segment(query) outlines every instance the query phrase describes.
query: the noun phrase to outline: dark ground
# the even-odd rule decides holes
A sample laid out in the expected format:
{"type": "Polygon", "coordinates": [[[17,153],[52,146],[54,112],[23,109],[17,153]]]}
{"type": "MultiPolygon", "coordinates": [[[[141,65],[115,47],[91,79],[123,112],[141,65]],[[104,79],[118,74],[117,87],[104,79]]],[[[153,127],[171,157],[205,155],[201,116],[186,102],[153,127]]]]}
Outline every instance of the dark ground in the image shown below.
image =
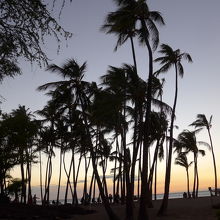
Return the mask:
{"type": "Polygon", "coordinates": [[[64,219],[69,218],[75,215],[86,215],[95,212],[91,210],[87,210],[81,207],[74,207],[70,205],[50,206],[27,205],[19,204],[0,204],[0,219],[3,220],[17,219],[22,220],[30,220],[34,219],[47,220],[64,219]]]}

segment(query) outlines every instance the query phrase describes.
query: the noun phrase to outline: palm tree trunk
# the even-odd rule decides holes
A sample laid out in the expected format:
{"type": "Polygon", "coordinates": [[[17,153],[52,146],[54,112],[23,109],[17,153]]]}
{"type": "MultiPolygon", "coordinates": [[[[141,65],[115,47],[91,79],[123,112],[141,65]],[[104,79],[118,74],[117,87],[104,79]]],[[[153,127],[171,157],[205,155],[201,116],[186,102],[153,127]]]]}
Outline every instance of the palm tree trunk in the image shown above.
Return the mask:
{"type": "Polygon", "coordinates": [[[93,190],[93,196],[92,197],[95,202],[95,198],[96,186],[96,180],[94,175],[94,177],[93,190]]]}
{"type": "MultiPolygon", "coordinates": [[[[147,34],[145,34],[145,42],[148,50],[149,58],[149,74],[148,78],[147,95],[147,102],[145,120],[144,127],[144,131],[143,152],[142,170],[141,181],[141,193],[140,202],[139,215],[138,219],[141,220],[147,220],[149,219],[147,210],[146,205],[147,200],[149,192],[148,191],[147,183],[148,179],[148,152],[150,144],[149,136],[150,132],[150,120],[151,109],[152,91],[152,87],[153,67],[153,55],[151,47],[147,37],[147,34]]],[[[147,28],[144,19],[141,19],[141,23],[143,30],[144,28],[145,33],[147,33],[147,28]]]]}
{"type": "Polygon", "coordinates": [[[116,175],[117,161],[117,151],[116,149],[115,161],[114,166],[113,181],[113,197],[115,201],[116,189],[116,175]]]}
{"type": "Polygon", "coordinates": [[[22,202],[26,203],[26,188],[25,184],[26,186],[25,182],[24,169],[23,159],[22,159],[20,167],[21,168],[21,172],[22,184],[22,189],[21,200],[21,204],[22,202]]]}
{"type": "Polygon", "coordinates": [[[187,186],[188,198],[190,198],[189,184],[189,175],[188,168],[186,168],[187,178],[187,186]]]}
{"type": "Polygon", "coordinates": [[[43,190],[42,186],[43,188],[42,183],[42,166],[41,153],[41,149],[39,152],[39,156],[40,170],[40,185],[41,199],[41,204],[43,204],[43,190]]]}
{"type": "Polygon", "coordinates": [[[159,141],[160,141],[158,138],[154,154],[153,162],[151,167],[149,176],[148,181],[148,186],[149,190],[150,194],[149,192],[150,196],[148,198],[148,205],[151,209],[153,207],[152,198],[152,192],[153,176],[155,168],[155,166],[158,154],[159,146],[159,141]]]}
{"type": "Polygon", "coordinates": [[[85,167],[85,171],[84,186],[84,190],[83,194],[84,200],[84,202],[87,195],[87,175],[88,171],[87,166],[87,161],[86,154],[84,151],[84,157],[85,167]]]}
{"type": "Polygon", "coordinates": [[[91,156],[93,169],[94,171],[95,177],[97,181],[97,183],[99,190],[103,203],[104,206],[110,220],[119,220],[119,219],[115,213],[113,211],[110,205],[108,200],[105,195],[104,191],[100,177],[98,173],[96,160],[96,156],[94,150],[93,151],[93,146],[91,136],[89,129],[89,127],[86,114],[85,111],[85,107],[81,97],[79,97],[82,108],[82,113],[84,121],[86,131],[86,135],[88,135],[88,142],[89,140],[88,146],[91,156]]]}
{"type": "Polygon", "coordinates": [[[89,198],[91,202],[92,195],[92,191],[93,183],[95,178],[93,177],[95,176],[94,173],[93,171],[92,176],[89,189],[89,198]]]}
{"type": "Polygon", "coordinates": [[[211,135],[210,129],[208,128],[207,128],[210,141],[211,146],[211,150],[213,159],[214,172],[215,178],[215,196],[217,196],[217,173],[216,164],[214,152],[212,140],[211,135]]]}
{"type": "Polygon", "coordinates": [[[140,197],[140,184],[141,170],[141,163],[142,159],[141,161],[142,157],[142,143],[140,144],[139,159],[139,163],[138,167],[139,165],[138,170],[138,190],[137,188],[138,194],[138,200],[140,197]]]}
{"type": "MultiPolygon", "coordinates": [[[[82,156],[80,153],[80,156],[77,169],[76,175],[73,181],[75,182],[73,183],[74,189],[74,200],[75,200],[74,204],[77,205],[78,205],[78,201],[77,190],[77,183],[79,174],[79,170],[81,163],[82,156]]],[[[75,161],[73,161],[73,164],[75,167],[74,163],[75,165],[75,161]]]]}
{"type": "Polygon", "coordinates": [[[193,189],[193,193],[192,194],[193,198],[195,198],[196,192],[196,177],[197,173],[196,168],[196,156],[194,153],[194,178],[193,189]]]}
{"type": "Polygon", "coordinates": [[[165,183],[164,195],[163,199],[162,204],[159,210],[158,215],[164,215],[167,210],[168,205],[168,201],[170,185],[171,167],[172,158],[173,140],[173,131],[175,115],[176,106],[177,102],[178,88],[178,72],[176,64],[175,65],[175,94],[173,107],[171,117],[170,135],[169,147],[168,158],[168,162],[166,170],[165,183]]]}
{"type": "Polygon", "coordinates": [[[196,160],[196,183],[197,181],[196,188],[196,198],[198,198],[198,194],[199,184],[199,179],[198,172],[197,159],[196,160]]]}
{"type": "Polygon", "coordinates": [[[65,171],[67,178],[66,188],[65,193],[64,204],[67,204],[68,188],[70,186],[71,187],[70,181],[70,177],[72,166],[73,160],[71,159],[69,170],[69,172],[67,172],[65,164],[65,157],[63,156],[64,171],[65,171]]]}
{"type": "Polygon", "coordinates": [[[44,190],[43,205],[46,205],[46,201],[47,191],[47,185],[48,179],[49,165],[49,157],[48,155],[47,161],[46,170],[45,177],[44,190]]]}
{"type": "MultiPolygon", "coordinates": [[[[123,172],[121,172],[121,204],[124,204],[125,202],[125,185],[126,181],[125,174],[125,167],[123,167],[123,172]]],[[[122,154],[121,166],[125,164],[125,154],[123,144],[123,132],[121,135],[121,156],[122,154]]]]}
{"type": "Polygon", "coordinates": [[[137,67],[136,58],[134,46],[133,37],[130,37],[131,45],[132,49],[132,53],[134,64],[134,66],[137,74],[137,67]]]}
{"type": "Polygon", "coordinates": [[[48,177],[47,192],[47,203],[49,206],[50,194],[50,185],[52,174],[52,149],[53,149],[51,146],[51,151],[49,163],[49,170],[48,177]]]}
{"type": "Polygon", "coordinates": [[[75,164],[74,151],[74,147],[72,150],[73,167],[73,193],[72,204],[77,205],[78,205],[77,190],[76,174],[75,164]]]}
{"type": "Polygon", "coordinates": [[[155,173],[154,186],[154,200],[157,200],[157,164],[158,158],[156,158],[155,167],[155,173]]]}
{"type": "MultiPolygon", "coordinates": [[[[58,206],[59,202],[60,188],[61,179],[62,167],[62,147],[60,149],[60,160],[59,175],[58,186],[57,195],[57,199],[56,203],[58,206]]],[[[62,146],[62,142],[61,145],[62,146]]]]}

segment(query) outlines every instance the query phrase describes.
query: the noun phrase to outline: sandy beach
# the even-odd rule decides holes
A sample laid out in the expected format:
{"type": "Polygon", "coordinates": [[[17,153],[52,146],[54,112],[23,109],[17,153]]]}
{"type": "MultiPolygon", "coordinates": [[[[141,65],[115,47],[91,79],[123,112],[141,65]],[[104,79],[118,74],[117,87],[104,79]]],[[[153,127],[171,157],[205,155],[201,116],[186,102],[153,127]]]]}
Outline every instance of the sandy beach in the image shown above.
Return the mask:
{"type": "MultiPolygon", "coordinates": [[[[169,206],[168,211],[166,216],[161,217],[157,217],[157,212],[160,206],[162,200],[154,201],[153,200],[154,208],[150,209],[149,210],[149,215],[150,219],[157,220],[161,219],[166,220],[174,220],[178,219],[185,220],[217,220],[216,214],[217,210],[212,208],[211,198],[209,197],[202,197],[204,198],[192,199],[170,199],[169,202],[169,206]]],[[[72,219],[77,220],[86,220],[90,219],[101,220],[108,219],[108,218],[107,214],[106,214],[103,206],[99,205],[95,206],[90,206],[89,208],[97,211],[95,213],[87,215],[77,215],[72,218],[72,219]]],[[[112,206],[114,210],[121,219],[124,219],[124,216],[125,206],[117,205],[112,205],[112,206]]],[[[213,199],[213,203],[216,204],[216,203],[220,203],[220,197],[216,198],[213,199]]],[[[138,205],[136,202],[135,207],[135,211],[137,214],[138,209],[138,205]]]]}

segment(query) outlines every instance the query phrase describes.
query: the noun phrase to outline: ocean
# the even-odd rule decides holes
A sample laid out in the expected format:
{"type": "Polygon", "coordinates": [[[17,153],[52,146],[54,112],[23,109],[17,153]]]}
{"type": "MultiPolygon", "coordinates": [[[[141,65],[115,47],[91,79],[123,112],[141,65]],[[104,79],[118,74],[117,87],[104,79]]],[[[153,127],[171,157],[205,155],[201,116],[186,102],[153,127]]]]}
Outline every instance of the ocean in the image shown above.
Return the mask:
{"type": "MultiPolygon", "coordinates": [[[[174,193],[170,193],[169,195],[169,199],[172,199],[183,198],[183,193],[185,192],[176,192],[174,193]]],[[[210,192],[209,191],[205,191],[206,190],[202,191],[198,191],[198,197],[206,197],[210,196],[210,192]]],[[[157,200],[159,200],[163,199],[163,195],[165,194],[157,194],[157,200]]],[[[67,199],[67,203],[71,204],[72,203],[72,199],[67,199]]],[[[60,203],[63,204],[64,204],[64,199],[60,199],[60,203]]],[[[39,200],[38,199],[37,204],[41,204],[41,201],[39,200]]],[[[154,201],[154,193],[152,196],[152,197],[154,201]]],[[[80,205],[81,202],[80,199],[78,200],[80,205]]],[[[54,200],[50,200],[51,205],[52,203],[52,201],[54,200]]],[[[97,202],[97,197],[96,200],[97,202]]]]}

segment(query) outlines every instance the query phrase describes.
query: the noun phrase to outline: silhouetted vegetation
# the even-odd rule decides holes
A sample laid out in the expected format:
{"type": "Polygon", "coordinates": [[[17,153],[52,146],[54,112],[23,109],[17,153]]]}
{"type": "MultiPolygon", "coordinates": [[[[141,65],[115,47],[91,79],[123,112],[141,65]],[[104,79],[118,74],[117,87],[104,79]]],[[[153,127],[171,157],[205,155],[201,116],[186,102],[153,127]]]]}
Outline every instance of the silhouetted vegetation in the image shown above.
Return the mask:
{"type": "MultiPolygon", "coordinates": [[[[51,198],[50,192],[53,173],[53,160],[54,156],[59,156],[59,176],[57,184],[57,195],[54,204],[59,205],[62,198],[66,205],[70,194],[73,206],[78,206],[79,200],[79,173],[83,172],[83,194],[80,203],[87,205],[93,201],[102,202],[110,219],[115,220],[120,219],[112,209],[111,202],[126,204],[126,219],[131,220],[135,219],[134,210],[134,200],[136,195],[140,205],[138,216],[138,220],[149,220],[147,208],[152,206],[152,194],[157,192],[157,167],[159,161],[164,163],[166,168],[164,195],[158,215],[164,215],[168,206],[172,160],[174,152],[177,156],[174,162],[186,169],[188,198],[190,197],[189,166],[194,163],[193,197],[198,198],[199,183],[198,166],[197,161],[199,154],[205,156],[205,151],[198,148],[198,143],[210,147],[204,142],[197,142],[196,135],[200,130],[183,130],[175,140],[174,135],[179,76],[183,78],[184,70],[182,61],[192,62],[191,56],[187,53],[183,53],[178,49],[174,50],[168,44],[161,44],[158,52],[160,56],[154,60],[153,55],[159,45],[159,32],[158,25],[165,25],[164,20],[159,12],[150,10],[145,0],[115,0],[117,10],[108,14],[101,29],[108,34],[115,34],[117,38],[116,49],[130,39],[134,65],[124,64],[120,67],[109,66],[107,72],[100,77],[100,84],[86,81],[87,62],[80,64],[73,58],[67,60],[60,66],[56,64],[49,64],[46,70],[61,77],[59,81],[45,83],[37,88],[38,91],[45,91],[49,99],[44,108],[33,113],[24,106],[20,106],[9,113],[1,113],[0,126],[0,199],[6,201],[9,195],[14,199],[14,203],[34,204],[32,189],[32,172],[33,164],[39,166],[40,178],[40,199],[43,206],[49,206],[51,198]],[[163,101],[163,88],[165,80],[160,78],[160,74],[169,71],[173,66],[175,71],[175,94],[172,108],[163,101]],[[148,62],[147,80],[141,79],[137,63],[138,58],[135,53],[134,39],[137,39],[142,46],[146,47],[148,62]],[[20,168],[20,179],[13,179],[10,175],[10,171],[16,167],[20,168]],[[64,199],[60,196],[62,176],[65,176],[66,185],[64,199]],[[107,181],[110,169],[113,183],[111,192],[107,181]],[[153,63],[158,63],[162,66],[155,72],[153,63]],[[188,154],[192,154],[193,161],[189,163],[187,158],[188,154]],[[42,166],[42,156],[46,157],[46,166],[42,166]],[[67,155],[71,158],[68,164],[66,159],[67,155]],[[109,195],[112,191],[112,197],[109,201],[109,195]]],[[[17,58],[22,57],[32,62],[36,61],[40,63],[49,61],[42,48],[44,36],[54,35],[59,43],[61,33],[67,38],[72,35],[65,31],[50,14],[41,0],[29,1],[11,1],[5,0],[0,3],[0,81],[6,76],[14,76],[21,73],[17,58]]],[[[213,158],[215,177],[215,189],[217,189],[217,175],[215,157],[210,131],[212,116],[208,122],[204,114],[200,114],[191,125],[197,128],[207,128],[210,141],[210,146],[213,158]]],[[[67,212],[68,217],[73,212],[59,207],[56,212],[67,212]]],[[[50,214],[50,208],[46,216],[43,209],[43,217],[47,218],[50,214]]],[[[38,207],[32,208],[34,212],[38,213],[38,207]]],[[[76,212],[85,212],[76,208],[76,212]]]]}

